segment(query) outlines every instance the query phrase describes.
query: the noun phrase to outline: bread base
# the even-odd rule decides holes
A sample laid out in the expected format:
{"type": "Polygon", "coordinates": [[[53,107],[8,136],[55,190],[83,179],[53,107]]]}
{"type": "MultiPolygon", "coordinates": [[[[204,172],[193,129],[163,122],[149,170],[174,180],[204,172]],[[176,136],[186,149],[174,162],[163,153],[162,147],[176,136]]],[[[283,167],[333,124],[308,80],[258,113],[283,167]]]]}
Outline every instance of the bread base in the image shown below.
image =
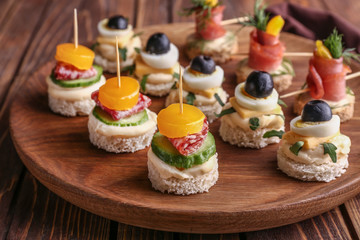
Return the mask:
{"type": "Polygon", "coordinates": [[[348,160],[348,155],[341,158],[338,158],[337,163],[327,163],[319,165],[312,164],[310,165],[296,162],[286,156],[280,148],[277,153],[277,157],[278,165],[279,169],[285,173],[289,176],[304,181],[316,181],[329,182],[335,179],[345,173],[349,165],[348,160]]]}
{"type": "Polygon", "coordinates": [[[94,107],[95,106],[95,102],[91,99],[87,99],[78,101],[71,101],[60,99],[55,98],[50,95],[48,95],[48,101],[50,109],[54,112],[68,117],[83,116],[89,115],[94,107]]]}
{"type": "MultiPolygon", "coordinates": [[[[254,131],[245,131],[239,127],[234,128],[225,121],[221,121],[219,132],[221,137],[224,141],[236,146],[241,147],[256,148],[258,149],[263,148],[270,144],[279,143],[281,139],[277,137],[263,138],[263,135],[268,131],[270,131],[274,129],[266,128],[258,129],[254,131]]],[[[284,130],[284,126],[282,128],[276,130],[284,130]]]]}
{"type": "Polygon", "coordinates": [[[141,90],[142,93],[154,96],[162,97],[163,96],[168,95],[171,90],[172,86],[173,86],[175,81],[173,81],[174,82],[156,84],[146,83],[145,86],[145,91],[141,90]]]}
{"type": "MultiPolygon", "coordinates": [[[[107,59],[103,57],[97,52],[95,51],[96,54],[94,59],[94,63],[102,67],[104,71],[111,73],[116,73],[117,71],[117,65],[116,61],[112,61],[107,59]]],[[[135,56],[134,58],[130,58],[128,57],[126,61],[121,61],[120,65],[121,69],[133,65],[135,60],[135,56]]]]}
{"type": "MultiPolygon", "coordinates": [[[[354,105],[355,103],[354,96],[347,94],[347,101],[340,107],[334,108],[332,109],[332,113],[339,116],[341,122],[344,122],[352,118],[354,113],[354,105]]],[[[315,99],[311,98],[310,94],[311,93],[307,92],[301,94],[297,96],[296,101],[295,99],[293,110],[295,114],[300,115],[301,115],[304,105],[309,101],[313,100],[315,99]]],[[[331,103],[329,107],[333,107],[331,103]]]]}
{"type": "Polygon", "coordinates": [[[193,59],[195,57],[199,55],[206,55],[211,57],[217,63],[224,63],[230,60],[233,53],[236,53],[238,48],[237,43],[237,37],[232,32],[228,31],[223,37],[213,40],[208,40],[210,41],[205,40],[197,39],[194,34],[189,35],[186,40],[186,47],[185,52],[189,59],[193,59]]]}
{"type": "Polygon", "coordinates": [[[209,172],[203,175],[192,178],[186,179],[180,179],[172,177],[167,179],[163,179],[151,161],[148,160],[147,164],[148,166],[148,177],[152,184],[153,188],[163,193],[167,192],[168,193],[172,193],[178,195],[187,195],[200,193],[207,192],[215,184],[218,179],[219,174],[218,171],[218,164],[209,172]]]}
{"type": "MultiPolygon", "coordinates": [[[[235,73],[237,77],[237,83],[240,83],[245,81],[250,73],[254,71],[254,69],[253,69],[248,66],[248,62],[246,58],[238,63],[235,73]]],[[[292,82],[293,76],[289,74],[284,74],[286,75],[273,76],[274,88],[279,92],[283,91],[289,88],[292,82]]]]}
{"type": "MultiPolygon", "coordinates": [[[[103,149],[109,152],[119,153],[126,152],[134,152],[145,148],[149,146],[152,140],[152,138],[156,130],[156,126],[152,129],[144,134],[139,136],[126,138],[119,136],[105,136],[97,132],[95,128],[90,127],[90,118],[88,125],[89,132],[89,136],[91,143],[99,148],[103,149]]],[[[92,120],[99,121],[93,117],[92,120]]]]}
{"type": "MultiPolygon", "coordinates": [[[[195,99],[194,107],[195,106],[203,112],[207,118],[208,122],[211,123],[217,118],[214,113],[215,113],[219,114],[222,110],[222,106],[216,101],[212,104],[202,105],[197,104],[195,99]]],[[[173,103],[178,103],[179,101],[179,94],[177,88],[176,90],[170,91],[170,93],[168,97],[166,98],[165,103],[165,108],[173,103]]],[[[227,100],[228,96],[229,95],[225,92],[224,96],[220,96],[221,100],[225,103],[227,100]]],[[[186,99],[184,102],[186,103],[186,99]]]]}

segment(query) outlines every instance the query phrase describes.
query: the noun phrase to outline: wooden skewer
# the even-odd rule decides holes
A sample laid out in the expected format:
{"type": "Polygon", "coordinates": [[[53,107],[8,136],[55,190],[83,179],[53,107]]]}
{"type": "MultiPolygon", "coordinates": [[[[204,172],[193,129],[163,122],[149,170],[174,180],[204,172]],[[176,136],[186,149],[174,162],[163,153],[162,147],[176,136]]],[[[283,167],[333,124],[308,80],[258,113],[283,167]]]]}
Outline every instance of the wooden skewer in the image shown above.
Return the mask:
{"type": "MultiPolygon", "coordinates": [[[[309,57],[313,56],[313,53],[309,52],[284,52],[283,56],[288,57],[309,57]]],[[[232,56],[247,56],[250,54],[248,53],[234,53],[236,54],[232,54],[232,56]]]]}
{"type": "MultiPolygon", "coordinates": [[[[281,96],[279,97],[281,98],[285,98],[289,97],[303,93],[310,91],[310,88],[307,88],[299,90],[292,92],[288,93],[281,96]]],[[[347,75],[345,78],[346,81],[360,76],[360,71],[352,74],[347,75]]]]}
{"type": "Polygon", "coordinates": [[[180,113],[183,114],[183,92],[182,79],[182,75],[181,66],[179,66],[179,95],[180,109],[180,113]]]}
{"type": "Polygon", "coordinates": [[[74,40],[75,48],[78,48],[78,27],[77,14],[77,10],[78,9],[74,8],[74,40]]]}
{"type": "Polygon", "coordinates": [[[221,25],[229,25],[238,23],[245,22],[249,20],[249,18],[245,16],[246,17],[240,17],[231,19],[223,20],[221,23],[221,25]]]}
{"type": "Polygon", "coordinates": [[[120,60],[119,53],[118,42],[118,38],[116,35],[115,39],[116,37],[116,51],[117,67],[117,75],[118,85],[119,89],[121,87],[121,83],[120,68],[120,60]]]}

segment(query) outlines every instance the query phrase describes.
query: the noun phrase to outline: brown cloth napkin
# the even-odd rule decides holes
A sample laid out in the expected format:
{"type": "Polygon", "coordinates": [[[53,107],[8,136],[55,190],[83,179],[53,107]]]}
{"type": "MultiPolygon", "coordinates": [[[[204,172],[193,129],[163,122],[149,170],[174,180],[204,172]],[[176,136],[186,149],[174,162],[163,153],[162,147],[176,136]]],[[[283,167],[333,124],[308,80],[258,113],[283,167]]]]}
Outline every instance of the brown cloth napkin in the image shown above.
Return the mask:
{"type": "Polygon", "coordinates": [[[325,11],[303,7],[292,3],[281,3],[267,7],[266,11],[272,15],[281,15],[285,20],[285,24],[283,31],[292,33],[315,40],[319,39],[322,40],[328,37],[332,32],[335,26],[339,33],[343,34],[344,48],[356,48],[357,52],[360,53],[360,29],[351,24],[341,17],[328,11],[325,11]]]}

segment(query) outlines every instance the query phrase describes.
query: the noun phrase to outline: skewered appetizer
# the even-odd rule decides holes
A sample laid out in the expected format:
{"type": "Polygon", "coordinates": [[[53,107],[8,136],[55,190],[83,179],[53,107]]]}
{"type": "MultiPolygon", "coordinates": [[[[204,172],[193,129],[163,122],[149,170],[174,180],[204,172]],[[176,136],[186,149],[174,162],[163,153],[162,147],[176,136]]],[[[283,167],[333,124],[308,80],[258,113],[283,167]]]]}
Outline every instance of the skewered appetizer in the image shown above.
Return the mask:
{"type": "Polygon", "coordinates": [[[176,103],[169,106],[159,112],[157,120],[158,124],[159,132],[154,135],[148,154],[148,176],[154,189],[164,192],[173,193],[179,195],[187,195],[206,192],[215,184],[218,178],[218,162],[214,137],[208,130],[209,129],[207,120],[205,116],[200,110],[193,106],[186,104],[183,105],[183,113],[179,112],[180,104],[176,103]]]}
{"type": "Polygon", "coordinates": [[[271,75],[265,72],[255,71],[248,76],[245,83],[239,83],[235,89],[235,97],[230,98],[229,102],[225,105],[221,114],[221,122],[219,130],[221,138],[225,141],[240,147],[262,148],[270,144],[281,142],[276,136],[283,134],[284,126],[284,115],[278,100],[278,94],[273,85],[273,81],[271,75]]]}
{"type": "Polygon", "coordinates": [[[340,119],[338,115],[333,115],[330,106],[325,102],[321,100],[312,100],[305,105],[301,116],[294,118],[290,123],[290,131],[286,133],[282,136],[282,142],[277,154],[278,166],[281,170],[289,176],[305,181],[322,181],[327,182],[331,181],[345,173],[348,163],[348,155],[350,151],[351,141],[348,137],[340,133],[340,119]]]}
{"type": "Polygon", "coordinates": [[[95,105],[91,98],[91,93],[96,90],[105,83],[105,78],[102,74],[103,71],[101,67],[93,64],[94,56],[94,52],[84,46],[80,45],[76,48],[74,43],[65,43],[57,45],[55,58],[57,62],[55,67],[52,71],[50,76],[46,80],[48,87],[48,97],[50,109],[54,112],[66,116],[86,115],[90,114],[92,109],[95,105]]]}
{"type": "Polygon", "coordinates": [[[316,48],[312,57],[309,62],[309,71],[304,88],[309,87],[311,91],[299,94],[294,104],[294,112],[299,115],[301,112],[305,103],[313,99],[321,99],[327,102],[332,110],[332,113],[339,116],[342,123],[343,122],[349,120],[353,116],[355,100],[354,92],[348,87],[346,85],[345,74],[352,72],[349,66],[344,64],[343,61],[344,57],[349,58],[356,56],[352,54],[347,50],[343,51],[342,42],[342,35],[339,36],[335,28],[333,32],[328,38],[323,41],[319,40],[316,41],[316,48]]]}
{"type": "Polygon", "coordinates": [[[272,75],[275,89],[280,92],[286,89],[291,85],[294,74],[293,66],[289,60],[283,57],[285,49],[284,43],[279,40],[280,33],[284,23],[284,21],[280,15],[274,17],[269,21],[268,17],[265,13],[265,6],[261,7],[262,0],[257,0],[255,3],[255,8],[254,10],[255,16],[250,18],[250,22],[243,23],[244,25],[253,26],[256,28],[250,34],[250,39],[249,56],[238,63],[236,71],[237,79],[237,83],[244,82],[250,73],[255,70],[268,72],[272,75]]]}
{"type": "MultiPolygon", "coordinates": [[[[207,117],[210,123],[216,118],[215,113],[220,113],[222,108],[217,98],[222,102],[226,102],[228,96],[221,86],[224,79],[224,72],[222,68],[216,65],[212,58],[201,55],[196,57],[191,61],[190,66],[186,67],[183,77],[183,98],[186,103],[198,107],[207,117]]],[[[166,100],[165,105],[166,106],[179,101],[179,92],[174,88],[170,93],[166,100]]]]}
{"type": "Polygon", "coordinates": [[[128,19],[120,15],[116,15],[109,18],[104,19],[99,22],[97,27],[100,34],[96,40],[96,44],[94,44],[95,58],[95,63],[103,67],[106,72],[115,73],[117,68],[116,57],[115,45],[116,43],[115,36],[119,37],[118,38],[119,50],[121,58],[121,69],[132,66],[137,55],[136,50],[137,48],[141,48],[141,42],[140,37],[136,34],[134,32],[131,24],[128,24],[128,19]]]}
{"type": "Polygon", "coordinates": [[[179,64],[178,60],[179,56],[179,52],[177,47],[169,41],[168,37],[163,33],[156,33],[151,35],[147,42],[145,50],[140,50],[140,53],[135,61],[135,74],[140,83],[141,88],[141,92],[155,96],[163,96],[169,93],[176,80],[179,73],[179,64]]]}
{"type": "Polygon", "coordinates": [[[199,55],[205,55],[210,56],[218,63],[224,63],[231,59],[231,55],[237,51],[237,38],[234,32],[227,31],[222,27],[221,23],[225,6],[218,3],[218,0],[197,0],[191,2],[195,5],[190,8],[184,9],[184,15],[190,15],[195,13],[196,28],[195,33],[188,36],[186,40],[186,54],[191,59],[199,55]]]}
{"type": "Polygon", "coordinates": [[[109,78],[104,85],[99,90],[92,93],[92,99],[95,101],[96,105],[89,117],[88,125],[90,141],[96,146],[109,152],[113,152],[117,153],[124,152],[134,152],[143,149],[149,145],[156,129],[156,114],[147,109],[151,104],[151,99],[146,96],[139,93],[139,85],[138,81],[130,77],[121,77],[121,87],[118,86],[118,78],[109,78]]]}

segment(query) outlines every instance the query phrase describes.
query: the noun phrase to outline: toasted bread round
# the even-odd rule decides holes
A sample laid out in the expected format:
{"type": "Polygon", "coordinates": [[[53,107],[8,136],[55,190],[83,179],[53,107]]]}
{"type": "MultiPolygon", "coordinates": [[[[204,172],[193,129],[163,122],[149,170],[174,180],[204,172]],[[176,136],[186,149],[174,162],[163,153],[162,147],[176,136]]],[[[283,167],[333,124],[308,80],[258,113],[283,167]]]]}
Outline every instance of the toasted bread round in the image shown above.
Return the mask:
{"type": "MultiPolygon", "coordinates": [[[[234,127],[228,124],[227,121],[222,121],[222,118],[220,126],[219,131],[221,137],[224,141],[236,146],[241,147],[256,148],[258,149],[263,148],[270,144],[279,143],[281,139],[277,137],[263,138],[263,135],[267,132],[273,130],[269,128],[265,128],[248,131],[244,131],[241,127],[234,127]]],[[[284,130],[284,127],[275,130],[281,131],[279,130],[284,130]]]]}
{"type": "Polygon", "coordinates": [[[189,59],[193,59],[195,57],[199,55],[204,55],[212,57],[216,63],[224,63],[230,60],[232,54],[236,53],[238,48],[237,43],[237,39],[236,35],[232,32],[228,31],[224,36],[214,40],[210,41],[200,40],[196,38],[194,34],[189,35],[186,40],[186,47],[185,51],[189,59]]]}
{"type": "Polygon", "coordinates": [[[148,160],[147,164],[148,166],[148,178],[150,179],[153,188],[163,193],[167,192],[168,193],[172,193],[178,195],[187,195],[208,192],[210,188],[214,185],[218,179],[219,174],[218,169],[217,156],[216,159],[216,163],[213,169],[209,172],[200,176],[184,179],[180,179],[173,177],[166,179],[161,178],[160,174],[152,162],[148,160]]]}
{"type": "Polygon", "coordinates": [[[95,105],[95,103],[92,99],[88,99],[76,101],[72,101],[61,99],[55,98],[50,95],[48,95],[48,100],[50,109],[54,112],[62,115],[70,117],[81,116],[85,116],[90,114],[95,105]]]}
{"type": "Polygon", "coordinates": [[[285,155],[281,148],[278,149],[277,156],[278,166],[280,170],[287,174],[288,176],[305,181],[316,181],[329,182],[335,179],[345,172],[349,165],[348,160],[348,155],[338,158],[336,163],[331,162],[329,163],[324,163],[319,165],[315,164],[309,164],[299,163],[294,161],[285,155]]]}

